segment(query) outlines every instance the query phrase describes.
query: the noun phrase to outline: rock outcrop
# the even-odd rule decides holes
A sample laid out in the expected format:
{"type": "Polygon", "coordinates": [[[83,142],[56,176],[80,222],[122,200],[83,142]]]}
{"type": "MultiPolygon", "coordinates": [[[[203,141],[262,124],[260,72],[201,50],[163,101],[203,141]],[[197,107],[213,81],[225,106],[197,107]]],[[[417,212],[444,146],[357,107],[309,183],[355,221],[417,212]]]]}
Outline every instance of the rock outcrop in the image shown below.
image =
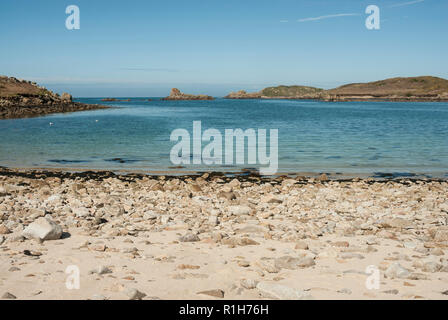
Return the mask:
{"type": "Polygon", "coordinates": [[[211,96],[205,95],[195,95],[182,93],[179,89],[175,88],[172,88],[170,94],[168,97],[163,98],[163,100],[213,100],[215,99],[211,96]]]}
{"type": "Polygon", "coordinates": [[[25,80],[20,80],[13,77],[0,76],[0,119],[32,117],[53,113],[70,112],[109,108],[105,106],[86,104],[72,101],[72,97],[69,93],[64,93],[60,96],[45,88],[40,86],[33,82],[25,80]]]}
{"type": "Polygon", "coordinates": [[[258,99],[262,98],[262,95],[258,92],[248,93],[244,90],[238,90],[240,91],[230,93],[226,96],[223,98],[230,99],[258,99]]]}

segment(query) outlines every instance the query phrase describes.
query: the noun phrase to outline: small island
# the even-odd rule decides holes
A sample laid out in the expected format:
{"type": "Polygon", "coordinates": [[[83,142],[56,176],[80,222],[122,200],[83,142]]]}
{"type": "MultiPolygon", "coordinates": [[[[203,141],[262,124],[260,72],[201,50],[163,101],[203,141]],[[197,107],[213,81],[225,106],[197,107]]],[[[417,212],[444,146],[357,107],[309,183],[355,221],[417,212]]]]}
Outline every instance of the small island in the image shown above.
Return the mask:
{"type": "Polygon", "coordinates": [[[427,102],[448,101],[448,80],[442,78],[426,76],[420,77],[411,77],[405,78],[401,77],[393,78],[367,83],[355,83],[341,86],[337,88],[326,91],[321,100],[330,101],[394,101],[398,102],[402,101],[419,102],[427,102]]]}
{"type": "Polygon", "coordinates": [[[406,78],[400,77],[365,83],[356,83],[344,85],[334,89],[326,90],[318,88],[303,86],[285,86],[269,87],[257,92],[248,93],[242,90],[228,94],[225,98],[230,99],[307,99],[326,101],[382,101],[437,102],[448,101],[448,80],[442,78],[426,76],[420,77],[410,77],[406,78]]]}
{"type": "Polygon", "coordinates": [[[60,95],[53,92],[33,82],[25,80],[21,80],[13,77],[0,76],[0,119],[7,119],[33,117],[48,114],[92,110],[109,108],[110,107],[99,105],[74,102],[71,95],[67,93],[60,95]]]}
{"type": "Polygon", "coordinates": [[[232,92],[224,98],[231,99],[318,99],[322,96],[323,89],[305,86],[293,85],[295,86],[286,86],[282,85],[275,87],[268,87],[258,92],[248,93],[243,90],[236,92],[232,92]]]}
{"type": "Polygon", "coordinates": [[[211,96],[200,94],[202,95],[195,95],[182,93],[179,89],[175,88],[172,88],[169,96],[162,99],[163,100],[213,100],[215,99],[211,96]]]}

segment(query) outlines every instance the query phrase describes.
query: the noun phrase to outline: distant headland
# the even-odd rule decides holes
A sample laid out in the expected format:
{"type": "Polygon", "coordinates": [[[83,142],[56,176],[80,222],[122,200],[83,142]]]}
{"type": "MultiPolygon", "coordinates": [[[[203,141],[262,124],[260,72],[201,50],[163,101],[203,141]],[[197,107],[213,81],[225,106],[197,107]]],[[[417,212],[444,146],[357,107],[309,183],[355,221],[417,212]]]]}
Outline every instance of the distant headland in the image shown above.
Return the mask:
{"type": "Polygon", "coordinates": [[[22,118],[39,116],[52,113],[57,113],[81,111],[109,108],[101,105],[96,105],[73,102],[70,94],[64,92],[61,96],[43,87],[39,86],[33,82],[25,80],[20,80],[14,77],[0,76],[0,119],[22,118]]]}
{"type": "Polygon", "coordinates": [[[448,101],[448,80],[442,78],[427,76],[422,77],[394,78],[379,81],[364,83],[356,83],[344,85],[334,89],[326,90],[318,88],[302,86],[287,86],[269,87],[257,92],[248,93],[242,90],[228,94],[225,98],[230,99],[315,99],[325,101],[431,101],[448,101]]]}

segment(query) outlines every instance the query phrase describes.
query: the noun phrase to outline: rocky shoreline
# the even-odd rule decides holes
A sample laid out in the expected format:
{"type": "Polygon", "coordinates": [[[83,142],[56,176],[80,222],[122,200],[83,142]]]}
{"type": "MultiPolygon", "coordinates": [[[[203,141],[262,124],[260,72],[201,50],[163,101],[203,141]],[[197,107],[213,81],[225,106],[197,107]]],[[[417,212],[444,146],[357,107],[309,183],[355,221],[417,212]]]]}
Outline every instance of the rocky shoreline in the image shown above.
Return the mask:
{"type": "Polygon", "coordinates": [[[448,80],[440,78],[427,76],[421,76],[423,77],[393,78],[367,83],[356,83],[344,85],[337,88],[326,90],[305,86],[286,86],[268,87],[258,92],[253,92],[249,93],[243,90],[232,92],[224,97],[228,99],[281,99],[304,100],[316,100],[330,102],[349,102],[354,101],[365,102],[374,101],[378,102],[382,101],[393,102],[448,102],[448,80]]]}
{"type": "Polygon", "coordinates": [[[0,98],[0,119],[9,119],[20,118],[35,117],[55,113],[61,113],[83,111],[103,109],[111,108],[106,106],[93,104],[87,104],[76,102],[69,100],[55,99],[51,97],[25,97],[21,96],[17,97],[0,98]]]}
{"type": "Polygon", "coordinates": [[[34,117],[48,114],[104,109],[110,107],[93,104],[86,104],[77,102],[73,102],[72,96],[67,93],[59,95],[30,81],[22,80],[12,77],[0,76],[0,119],[8,119],[34,117]]]}
{"type": "Polygon", "coordinates": [[[312,299],[448,299],[448,181],[432,179],[409,179],[387,180],[363,179],[331,180],[323,175],[318,178],[292,177],[265,178],[255,175],[228,177],[218,173],[177,177],[136,174],[120,175],[109,172],[69,172],[34,170],[12,170],[0,168],[0,298],[7,299],[312,299]],[[67,267],[79,267],[81,284],[77,291],[66,288],[67,267]],[[368,288],[366,284],[372,266],[379,271],[379,288],[368,288]]]}

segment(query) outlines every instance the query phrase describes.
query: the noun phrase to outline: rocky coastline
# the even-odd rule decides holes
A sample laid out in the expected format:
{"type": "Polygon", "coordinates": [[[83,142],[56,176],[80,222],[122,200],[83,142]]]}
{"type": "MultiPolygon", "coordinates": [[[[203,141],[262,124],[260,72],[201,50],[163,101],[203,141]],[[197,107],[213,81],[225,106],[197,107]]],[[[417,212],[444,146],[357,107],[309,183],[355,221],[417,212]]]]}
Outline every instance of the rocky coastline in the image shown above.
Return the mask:
{"type": "Polygon", "coordinates": [[[59,95],[51,91],[32,82],[24,80],[20,80],[12,77],[6,77],[2,76],[0,79],[0,119],[8,119],[34,117],[48,114],[103,109],[110,107],[99,105],[74,102],[71,95],[67,93],[59,95]]]}
{"type": "Polygon", "coordinates": [[[357,83],[345,85],[333,89],[325,90],[318,88],[302,86],[287,86],[269,87],[257,92],[253,92],[249,93],[243,90],[232,92],[224,97],[227,99],[283,99],[306,100],[316,100],[330,102],[343,102],[358,101],[362,102],[375,101],[404,102],[448,102],[448,80],[435,77],[424,76],[422,77],[394,78],[366,83],[357,83]]]}
{"type": "Polygon", "coordinates": [[[97,300],[120,299],[423,299],[447,299],[448,267],[448,184],[446,180],[422,179],[375,180],[369,179],[332,180],[323,175],[318,178],[294,177],[263,178],[256,175],[229,177],[216,173],[182,177],[131,175],[119,175],[109,172],[67,172],[1,169],[0,176],[0,299],[90,299],[97,300]],[[66,289],[67,267],[79,267],[81,285],[79,290],[66,289]],[[370,268],[376,268],[380,277],[378,288],[366,287],[370,268]]]}
{"type": "Polygon", "coordinates": [[[175,88],[172,88],[169,96],[161,99],[164,100],[213,100],[215,99],[211,96],[205,95],[195,95],[182,93],[179,89],[175,88]]]}

